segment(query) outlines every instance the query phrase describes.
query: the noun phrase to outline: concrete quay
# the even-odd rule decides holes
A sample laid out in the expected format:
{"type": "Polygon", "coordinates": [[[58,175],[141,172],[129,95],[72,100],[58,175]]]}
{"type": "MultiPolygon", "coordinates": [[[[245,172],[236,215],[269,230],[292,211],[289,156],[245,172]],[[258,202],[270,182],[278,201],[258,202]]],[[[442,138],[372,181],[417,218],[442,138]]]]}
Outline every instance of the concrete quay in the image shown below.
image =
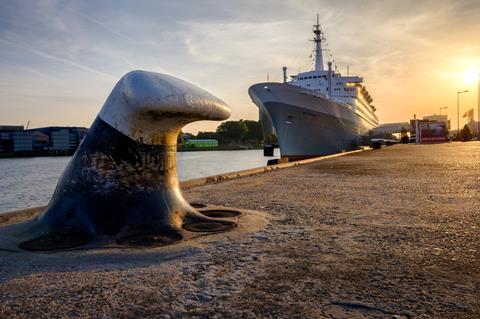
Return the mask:
{"type": "Polygon", "coordinates": [[[0,251],[0,317],[49,318],[53,317],[92,318],[436,318],[480,318],[480,147],[480,142],[430,145],[397,145],[380,150],[361,152],[292,167],[188,188],[184,193],[188,201],[255,211],[263,218],[254,225],[244,225],[231,232],[208,236],[167,247],[117,250],[113,249],[41,253],[0,251]]]}

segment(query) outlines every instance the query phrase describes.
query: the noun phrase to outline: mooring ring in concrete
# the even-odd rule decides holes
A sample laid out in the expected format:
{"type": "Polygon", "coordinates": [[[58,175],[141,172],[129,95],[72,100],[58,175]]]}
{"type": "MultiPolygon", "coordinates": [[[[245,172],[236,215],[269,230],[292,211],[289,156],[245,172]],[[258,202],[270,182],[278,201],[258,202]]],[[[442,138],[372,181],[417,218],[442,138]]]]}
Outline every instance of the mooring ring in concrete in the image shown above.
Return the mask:
{"type": "Polygon", "coordinates": [[[236,223],[229,221],[219,220],[217,221],[195,221],[186,223],[182,226],[185,230],[193,232],[222,232],[231,230],[237,227],[236,223]]]}
{"type": "Polygon", "coordinates": [[[36,251],[63,250],[85,245],[92,241],[93,237],[86,231],[74,229],[75,228],[70,229],[66,229],[56,230],[52,232],[35,237],[32,239],[21,242],[19,245],[20,248],[25,250],[36,251]]]}
{"type": "Polygon", "coordinates": [[[190,206],[194,207],[192,208],[198,208],[196,209],[202,208],[206,208],[207,206],[206,204],[195,202],[191,203],[190,202],[190,206]]]}
{"type": "Polygon", "coordinates": [[[236,210],[226,209],[205,209],[200,211],[200,213],[208,217],[215,218],[230,218],[237,217],[241,215],[241,212],[236,210]]]}

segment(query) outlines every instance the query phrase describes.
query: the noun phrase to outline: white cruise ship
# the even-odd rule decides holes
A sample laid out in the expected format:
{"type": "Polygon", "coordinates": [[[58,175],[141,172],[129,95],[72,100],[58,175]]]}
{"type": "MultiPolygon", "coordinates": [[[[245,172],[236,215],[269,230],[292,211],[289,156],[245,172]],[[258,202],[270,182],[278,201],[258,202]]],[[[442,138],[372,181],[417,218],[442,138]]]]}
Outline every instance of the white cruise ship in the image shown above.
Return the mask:
{"type": "Polygon", "coordinates": [[[324,65],[322,45],[325,39],[319,24],[317,14],[317,23],[313,28],[315,49],[314,53],[315,58],[313,70],[292,75],[290,81],[287,81],[286,67],[284,67],[284,79],[283,83],[268,82],[255,84],[249,88],[248,92],[253,101],[259,108],[263,124],[267,127],[272,124],[278,139],[281,155],[293,160],[331,154],[346,150],[351,150],[358,147],[358,138],[378,126],[378,119],[375,113],[375,108],[372,104],[372,98],[362,83],[363,79],[358,76],[344,76],[332,69],[332,61],[328,61],[326,69],[324,65]]]}

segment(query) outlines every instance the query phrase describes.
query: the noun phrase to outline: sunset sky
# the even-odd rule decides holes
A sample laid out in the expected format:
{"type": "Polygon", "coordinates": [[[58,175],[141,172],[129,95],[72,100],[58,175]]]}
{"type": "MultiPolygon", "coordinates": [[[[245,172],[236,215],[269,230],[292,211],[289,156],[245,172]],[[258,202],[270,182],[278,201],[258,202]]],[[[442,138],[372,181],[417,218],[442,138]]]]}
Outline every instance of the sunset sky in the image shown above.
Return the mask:
{"type": "MultiPolygon", "coordinates": [[[[310,54],[313,48],[311,29],[318,12],[329,46],[340,71],[345,74],[348,64],[351,74],[362,76],[373,98],[381,123],[407,121],[415,114],[419,117],[439,112],[439,107],[449,107],[446,112],[456,124],[456,91],[470,90],[461,97],[461,115],[469,108],[477,108],[477,82],[480,71],[480,1],[387,1],[299,1],[259,0],[223,1],[51,1],[1,0],[0,6],[0,124],[25,125],[29,119],[32,127],[56,125],[89,126],[116,82],[126,72],[136,69],[155,71],[174,75],[200,86],[225,101],[232,109],[232,119],[258,119],[258,110],[250,101],[247,90],[251,84],[265,81],[268,71],[272,81],[280,81],[284,64],[294,74],[311,68],[310,54]]],[[[214,130],[218,122],[199,122],[188,127],[185,131],[214,130]]]]}

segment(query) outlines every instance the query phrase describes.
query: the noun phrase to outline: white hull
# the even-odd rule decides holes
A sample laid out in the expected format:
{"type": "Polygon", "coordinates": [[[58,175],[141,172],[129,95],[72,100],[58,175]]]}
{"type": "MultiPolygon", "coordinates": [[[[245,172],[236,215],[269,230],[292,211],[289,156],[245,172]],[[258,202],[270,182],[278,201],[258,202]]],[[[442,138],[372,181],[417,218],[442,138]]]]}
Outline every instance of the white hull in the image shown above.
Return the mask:
{"type": "Polygon", "coordinates": [[[249,94],[262,113],[267,114],[275,129],[279,144],[282,157],[301,158],[337,153],[343,150],[351,150],[358,147],[358,138],[379,125],[376,120],[364,115],[352,105],[335,102],[322,95],[294,85],[278,83],[260,83],[249,87],[249,94]]]}

